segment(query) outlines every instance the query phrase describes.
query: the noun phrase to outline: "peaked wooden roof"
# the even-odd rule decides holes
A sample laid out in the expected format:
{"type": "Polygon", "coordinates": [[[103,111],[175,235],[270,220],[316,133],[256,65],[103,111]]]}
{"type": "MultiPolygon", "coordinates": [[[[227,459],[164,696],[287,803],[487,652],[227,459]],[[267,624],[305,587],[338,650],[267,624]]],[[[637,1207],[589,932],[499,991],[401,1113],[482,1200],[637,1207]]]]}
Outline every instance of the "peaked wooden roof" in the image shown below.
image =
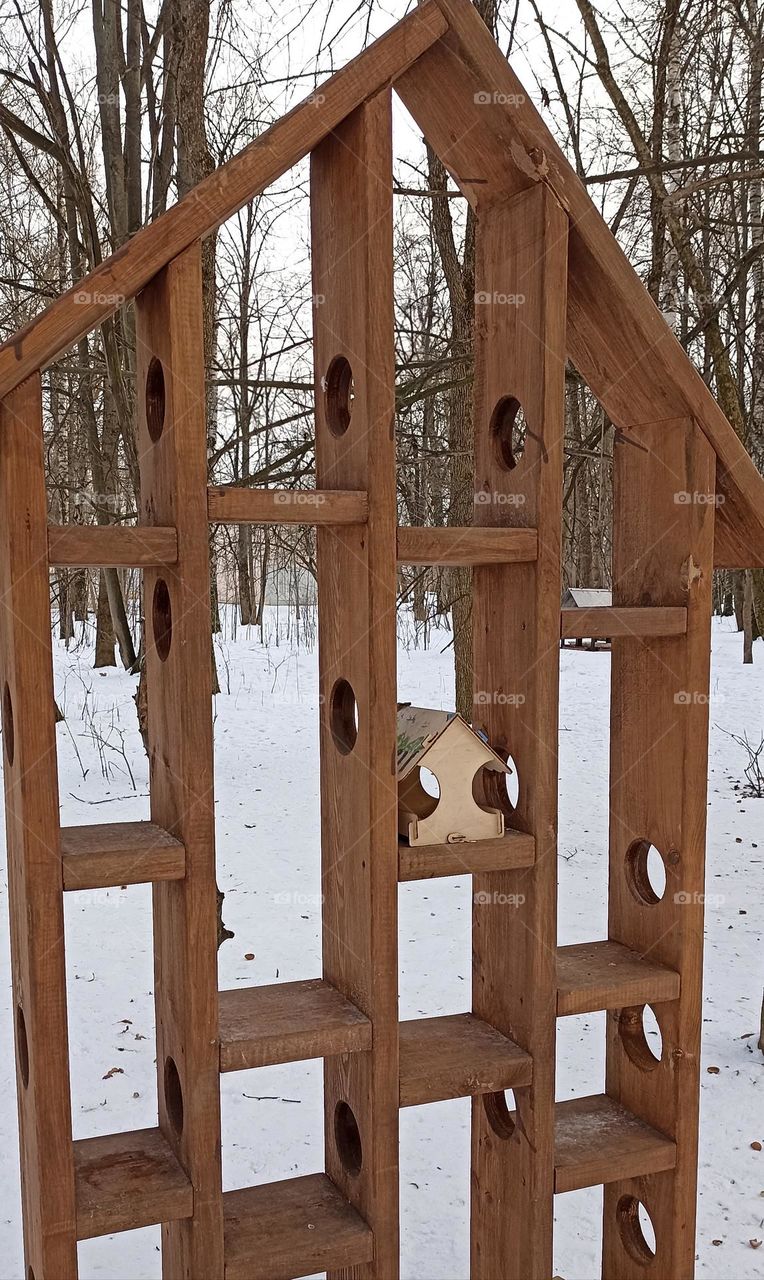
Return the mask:
{"type": "Polygon", "coordinates": [[[693,418],[717,452],[717,488],[723,500],[716,513],[716,565],[740,567],[764,565],[764,482],[737,435],[659,311],[469,0],[427,0],[247,147],[61,297],[0,348],[0,398],[138,293],[160,269],[197,239],[208,234],[300,160],[361,103],[391,83],[467,198],[477,209],[503,201],[535,183],[545,182],[570,217],[568,300],[568,349],[572,359],[618,428],[638,437],[640,423],[693,418]]]}

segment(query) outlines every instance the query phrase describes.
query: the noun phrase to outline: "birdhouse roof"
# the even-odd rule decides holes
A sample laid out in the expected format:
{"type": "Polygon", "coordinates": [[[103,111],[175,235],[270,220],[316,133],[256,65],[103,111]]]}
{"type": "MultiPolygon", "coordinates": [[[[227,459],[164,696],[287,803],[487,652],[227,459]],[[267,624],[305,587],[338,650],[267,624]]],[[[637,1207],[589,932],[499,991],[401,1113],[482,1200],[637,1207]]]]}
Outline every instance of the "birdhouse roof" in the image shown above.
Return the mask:
{"type": "Polygon", "coordinates": [[[397,777],[400,781],[409,775],[414,768],[420,767],[437,740],[458,723],[474,738],[476,746],[481,752],[485,766],[499,772],[512,773],[511,769],[480,735],[458,714],[458,713],[406,704],[398,708],[397,725],[397,777]]]}

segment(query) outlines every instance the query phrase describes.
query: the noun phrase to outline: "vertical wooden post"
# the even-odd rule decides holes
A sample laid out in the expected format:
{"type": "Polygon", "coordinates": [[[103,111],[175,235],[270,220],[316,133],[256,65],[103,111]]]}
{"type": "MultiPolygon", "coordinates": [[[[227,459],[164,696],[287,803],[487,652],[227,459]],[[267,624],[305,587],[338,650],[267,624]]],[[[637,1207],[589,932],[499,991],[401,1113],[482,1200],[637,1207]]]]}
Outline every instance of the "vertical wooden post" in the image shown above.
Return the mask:
{"type": "Polygon", "coordinates": [[[475,357],[476,524],[538,528],[538,562],[475,569],[473,616],[476,721],[500,755],[512,754],[519,774],[519,799],[513,811],[497,774],[486,774],[486,802],[502,806],[509,825],[536,837],[536,862],[532,869],[474,875],[473,942],[473,1011],[533,1056],[533,1082],[516,1094],[516,1116],[511,1115],[502,1094],[472,1100],[472,1280],[548,1280],[552,1270],[553,1146],[554,1104],[558,680],[567,249],[567,218],[548,190],[539,185],[499,207],[479,211],[477,241],[475,357]],[[522,451],[512,443],[521,409],[527,425],[522,451]]]}
{"type": "Polygon", "coordinates": [[[374,1229],[375,1261],[352,1271],[353,1280],[394,1280],[398,1273],[398,1173],[397,856],[394,390],[392,271],[392,176],[390,92],[386,91],[357,110],[313,152],[311,166],[317,485],[324,488],[368,490],[368,525],[318,528],[319,651],[321,699],[321,770],[324,976],[370,1018],[373,1028],[372,1050],[325,1061],[326,1170],[374,1229]]]}
{"type": "Polygon", "coordinates": [[[221,1280],[223,1272],[217,977],[217,916],[214,841],[209,554],[208,549],[206,431],[200,251],[197,243],[168,265],[137,298],[137,387],[143,518],[146,524],[172,525],[177,529],[177,563],[145,571],[146,664],[152,820],[182,841],[186,851],[186,879],[153,885],[159,1125],[193,1183],[194,1217],[163,1225],[163,1275],[174,1280],[181,1276],[221,1280]]]}
{"type": "Polygon", "coordinates": [[[639,428],[638,439],[621,438],[614,447],[613,604],[687,606],[687,635],[672,638],[612,641],[609,936],[680,973],[679,999],[658,1005],[655,1011],[662,1036],[662,1057],[655,1061],[644,1039],[641,1007],[609,1013],[606,1084],[609,1095],[677,1142],[676,1169],[605,1187],[603,1271],[606,1280],[634,1280],[645,1275],[669,1280],[688,1280],[694,1273],[698,1102],[701,1011],[708,715],[715,475],[714,452],[692,420],[659,421],[639,428]],[[663,858],[666,872],[665,894],[650,880],[646,855],[651,844],[663,858]],[[637,1219],[639,1201],[652,1218],[656,1239],[654,1259],[637,1219]]]}
{"type": "Polygon", "coordinates": [[[26,1280],[74,1280],[77,1274],[74,1179],[70,1105],[63,910],[52,661],[47,532],[40,376],[35,374],[3,400],[0,423],[0,663],[13,1000],[15,1027],[26,1280]]]}

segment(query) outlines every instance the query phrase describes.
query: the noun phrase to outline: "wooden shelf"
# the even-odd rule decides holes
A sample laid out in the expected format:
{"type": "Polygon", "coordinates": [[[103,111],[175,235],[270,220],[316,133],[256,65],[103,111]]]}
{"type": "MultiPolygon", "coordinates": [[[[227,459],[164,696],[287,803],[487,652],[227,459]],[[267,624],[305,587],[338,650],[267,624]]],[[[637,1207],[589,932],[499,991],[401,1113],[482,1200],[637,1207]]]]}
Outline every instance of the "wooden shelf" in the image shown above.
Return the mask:
{"type": "Polygon", "coordinates": [[[63,866],[63,886],[65,890],[90,889],[185,878],[185,849],[183,843],[152,822],[136,822],[74,826],[61,828],[61,846],[63,866]]]}
{"type": "Polygon", "coordinates": [[[83,1239],[191,1217],[193,1213],[193,1190],[192,1185],[159,1129],[146,1129],[74,1141],[77,1238],[83,1239]]]}
{"type": "Polygon", "coordinates": [[[48,556],[50,565],[60,567],[146,567],[175,564],[177,560],[177,534],[174,528],[151,526],[90,525],[48,526],[48,556]]]}
{"type": "Polygon", "coordinates": [[[330,984],[320,979],[220,991],[219,997],[220,1019],[220,1071],[227,1072],[274,1064],[369,1050],[372,1042],[372,1030],[370,1020],[330,984]]]}
{"type": "Polygon", "coordinates": [[[683,607],[592,607],[588,608],[566,608],[561,610],[561,639],[579,639],[644,638],[685,635],[687,630],[687,610],[683,607]]]}
{"type": "Polygon", "coordinates": [[[600,941],[557,948],[557,1016],[620,1008],[677,999],[680,991],[680,977],[678,973],[614,941],[600,941]]]}
{"type": "Polygon", "coordinates": [[[664,1171],[676,1165],[676,1147],[674,1142],[628,1111],[606,1095],[593,1095],[557,1103],[555,1111],[555,1192],[564,1192],[664,1171]]]}
{"type": "Polygon", "coordinates": [[[364,491],[340,490],[257,489],[231,485],[208,488],[208,518],[212,523],[253,524],[282,524],[329,525],[362,524],[368,521],[368,494],[364,491]]]}
{"type": "Polygon", "coordinates": [[[325,1174],[316,1174],[224,1193],[225,1280],[252,1280],[256,1275],[272,1280],[288,1280],[324,1271],[331,1273],[360,1266],[371,1261],[374,1253],[373,1236],[369,1227],[325,1174]]]}
{"type": "Polygon", "coordinates": [[[402,526],[398,528],[397,557],[399,563],[411,565],[462,566],[532,562],[538,558],[538,538],[536,529],[477,527],[432,527],[402,526]]]}
{"type": "Polygon", "coordinates": [[[532,1061],[529,1055],[495,1029],[470,1013],[400,1022],[400,1107],[413,1106],[459,1097],[495,1092],[531,1083],[532,1061]]]}
{"type": "Polygon", "coordinates": [[[535,837],[519,831],[507,831],[502,838],[447,844],[411,846],[403,840],[398,843],[399,881],[403,882],[504,870],[518,869],[532,866],[535,859],[535,837]]]}

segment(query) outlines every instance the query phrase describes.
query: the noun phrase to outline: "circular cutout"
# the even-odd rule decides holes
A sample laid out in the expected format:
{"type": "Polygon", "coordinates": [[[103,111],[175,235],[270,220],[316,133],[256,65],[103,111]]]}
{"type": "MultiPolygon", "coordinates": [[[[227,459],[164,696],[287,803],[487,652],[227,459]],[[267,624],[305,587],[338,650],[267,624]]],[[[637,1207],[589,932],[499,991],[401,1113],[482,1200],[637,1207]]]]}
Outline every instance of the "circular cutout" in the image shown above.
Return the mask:
{"type": "Polygon", "coordinates": [[[499,756],[503,758],[510,769],[509,774],[486,767],[478,771],[473,782],[473,796],[477,804],[500,810],[508,819],[513,816],[519,801],[519,774],[513,758],[504,751],[494,748],[499,756]]]}
{"type": "Polygon", "coordinates": [[[662,1060],[663,1050],[663,1042],[658,1020],[651,1005],[626,1007],[619,1012],[618,1029],[621,1040],[628,1057],[641,1071],[651,1071],[657,1068],[662,1060]]]}
{"type": "Polygon", "coordinates": [[[28,1087],[30,1071],[30,1065],[28,1041],[24,1013],[20,1003],[16,1010],[16,1038],[19,1070],[24,1088],[28,1087]]]}
{"type": "Polygon", "coordinates": [[[512,1137],[516,1129],[515,1106],[514,1096],[511,1090],[483,1095],[483,1103],[486,1117],[491,1128],[498,1138],[506,1140],[512,1137]],[[508,1095],[512,1105],[511,1109],[507,1099],[508,1095]]]}
{"type": "Polygon", "coordinates": [[[362,1145],[359,1128],[353,1111],[345,1101],[340,1101],[336,1103],[334,1118],[334,1130],[336,1146],[344,1169],[352,1176],[357,1176],[361,1171],[363,1159],[362,1145]]]}
{"type": "Polygon", "coordinates": [[[505,396],[498,401],[492,413],[489,428],[491,437],[494,443],[495,456],[500,466],[506,470],[511,470],[516,467],[524,451],[527,429],[524,412],[519,401],[514,396],[505,396]]]}
{"type": "Polygon", "coordinates": [[[12,698],[7,680],[4,687],[2,707],[2,725],[5,753],[8,764],[12,766],[15,753],[15,739],[13,709],[12,698]]]}
{"type": "Polygon", "coordinates": [[[354,397],[354,383],[351,365],[344,356],[338,355],[333,358],[327,371],[324,382],[324,393],[327,422],[332,435],[341,436],[347,431],[351,420],[354,397]]]}
{"type": "Polygon", "coordinates": [[[435,799],[439,799],[441,794],[441,788],[437,776],[426,766],[419,767],[419,781],[423,791],[429,796],[435,799]]]}
{"type": "Polygon", "coordinates": [[[146,377],[145,404],[147,427],[151,440],[155,443],[159,440],[164,426],[166,402],[164,373],[162,363],[155,355],[150,362],[146,377]]]}
{"type": "Polygon", "coordinates": [[[631,1195],[624,1195],[619,1200],[616,1207],[616,1216],[618,1228],[625,1250],[634,1261],[645,1266],[651,1263],[655,1257],[655,1235],[653,1223],[647,1210],[640,1200],[631,1195]]]}
{"type": "Polygon", "coordinates": [[[646,905],[655,905],[663,898],[666,888],[666,871],[665,860],[658,850],[646,838],[632,842],[626,854],[626,868],[628,884],[634,897],[640,902],[646,905]]]}
{"type": "Polygon", "coordinates": [[[334,685],[330,701],[330,722],[333,741],[341,754],[347,755],[352,751],[356,743],[358,734],[358,708],[353,688],[347,680],[341,678],[334,685]]]}
{"type": "Polygon", "coordinates": [[[165,1062],[164,1075],[164,1090],[165,1104],[168,1117],[178,1137],[182,1133],[184,1120],[184,1107],[182,1087],[176,1064],[173,1058],[168,1056],[165,1062]]]}
{"type": "Polygon", "coordinates": [[[172,640],[172,611],[169,590],[164,579],[158,578],[155,584],[152,603],[152,624],[155,646],[159,657],[162,662],[166,661],[170,651],[172,640]]]}

